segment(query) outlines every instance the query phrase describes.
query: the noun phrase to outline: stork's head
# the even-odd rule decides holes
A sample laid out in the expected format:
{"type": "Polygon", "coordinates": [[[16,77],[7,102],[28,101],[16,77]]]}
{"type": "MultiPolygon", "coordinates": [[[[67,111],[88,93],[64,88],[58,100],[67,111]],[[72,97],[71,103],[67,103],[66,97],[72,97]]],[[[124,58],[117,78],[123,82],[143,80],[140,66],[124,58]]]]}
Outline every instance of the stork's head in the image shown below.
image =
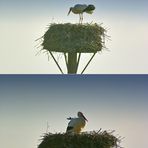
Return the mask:
{"type": "Polygon", "coordinates": [[[73,8],[74,7],[70,7],[68,14],[69,15],[73,8]]]}
{"type": "Polygon", "coordinates": [[[87,121],[88,121],[85,116],[84,116],[82,112],[78,112],[77,116],[78,114],[78,117],[82,118],[87,121]]]}
{"type": "Polygon", "coordinates": [[[95,6],[90,4],[91,5],[88,5],[86,9],[85,9],[82,11],[90,14],[92,14],[95,9],[95,6]]]}
{"type": "Polygon", "coordinates": [[[88,5],[87,9],[89,9],[91,11],[95,10],[95,6],[91,4],[89,5],[88,5]]]}

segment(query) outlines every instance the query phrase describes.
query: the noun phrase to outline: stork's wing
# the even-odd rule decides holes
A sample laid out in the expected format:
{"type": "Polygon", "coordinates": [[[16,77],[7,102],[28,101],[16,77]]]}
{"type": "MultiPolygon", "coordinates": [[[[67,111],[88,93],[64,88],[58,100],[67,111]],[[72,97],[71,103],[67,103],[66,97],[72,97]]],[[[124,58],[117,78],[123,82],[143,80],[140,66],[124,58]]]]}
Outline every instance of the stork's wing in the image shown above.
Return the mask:
{"type": "Polygon", "coordinates": [[[68,126],[66,130],[66,132],[68,132],[72,130],[73,128],[74,127],[70,127],[68,126]]]}
{"type": "Polygon", "coordinates": [[[68,118],[67,119],[67,120],[71,120],[73,118],[70,117],[68,118]]]}
{"type": "Polygon", "coordinates": [[[81,12],[88,7],[86,4],[77,4],[73,7],[78,11],[82,11],[81,12]]]}

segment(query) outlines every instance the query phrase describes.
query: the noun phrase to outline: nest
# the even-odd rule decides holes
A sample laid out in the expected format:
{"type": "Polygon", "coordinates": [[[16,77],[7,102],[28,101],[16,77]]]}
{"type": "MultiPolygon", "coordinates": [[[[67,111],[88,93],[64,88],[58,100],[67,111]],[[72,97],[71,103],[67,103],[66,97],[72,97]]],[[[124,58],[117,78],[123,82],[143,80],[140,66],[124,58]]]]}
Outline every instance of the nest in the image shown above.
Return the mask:
{"type": "Polygon", "coordinates": [[[96,24],[73,24],[67,23],[65,24],[51,24],[47,31],[44,35],[43,37],[43,41],[42,45],[43,49],[47,50],[48,51],[70,53],[68,52],[85,53],[94,53],[102,50],[104,46],[104,39],[106,30],[100,25],[96,24]]]}
{"type": "Polygon", "coordinates": [[[55,134],[49,133],[44,135],[42,141],[38,147],[39,148],[110,148],[114,147],[117,148],[121,148],[118,143],[120,143],[120,140],[114,136],[113,136],[111,131],[111,133],[105,132],[107,131],[99,132],[101,131],[97,132],[94,131],[90,133],[74,134],[76,135],[62,134],[59,133],[55,134]]]}

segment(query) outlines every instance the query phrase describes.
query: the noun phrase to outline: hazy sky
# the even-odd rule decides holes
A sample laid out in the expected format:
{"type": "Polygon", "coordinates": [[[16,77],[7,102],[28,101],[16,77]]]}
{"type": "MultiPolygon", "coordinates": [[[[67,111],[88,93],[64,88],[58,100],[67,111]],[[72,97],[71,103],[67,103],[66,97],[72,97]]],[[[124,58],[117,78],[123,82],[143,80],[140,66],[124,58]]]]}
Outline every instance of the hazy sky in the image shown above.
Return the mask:
{"type": "Polygon", "coordinates": [[[148,110],[148,94],[147,90],[148,86],[148,75],[96,75],[78,76],[40,75],[0,75],[0,120],[1,124],[0,129],[0,147],[10,148],[36,148],[41,141],[38,141],[46,131],[47,123],[48,122],[50,132],[65,132],[68,121],[65,119],[70,116],[75,117],[78,111],[82,111],[88,119],[88,122],[84,130],[86,131],[103,129],[104,130],[116,130],[115,135],[119,135],[126,138],[122,141],[122,145],[126,148],[144,148],[148,147],[147,141],[148,125],[148,120],[147,116],[148,110]]]}
{"type": "MultiPolygon", "coordinates": [[[[144,148],[148,147],[147,141],[148,123],[147,112],[148,114],[148,94],[147,90],[148,86],[148,76],[142,75],[86,75],[82,76],[36,75],[0,75],[0,115],[1,119],[0,134],[0,147],[9,148],[35,148],[40,142],[38,140],[42,134],[46,132],[47,121],[49,124],[49,132],[65,132],[68,121],[65,119],[70,116],[76,116],[77,111],[83,111],[89,121],[85,129],[87,131],[101,128],[105,130],[116,130],[115,134],[118,134],[125,138],[121,145],[127,148],[144,148]]],[[[42,53],[36,56],[39,50],[35,47],[38,43],[34,41],[43,35],[47,29],[48,25],[53,22],[60,23],[65,23],[69,22],[74,23],[78,23],[78,16],[73,14],[66,16],[70,7],[78,3],[94,4],[97,8],[92,15],[84,14],[84,22],[92,22],[103,23],[104,27],[108,28],[108,35],[111,36],[111,41],[107,40],[106,43],[107,49],[97,55],[87,69],[86,73],[107,74],[126,74],[135,74],[148,73],[148,64],[147,60],[148,50],[148,43],[147,39],[148,29],[148,8],[148,0],[108,0],[44,0],[40,1],[34,0],[0,0],[0,74],[55,74],[60,73],[51,57],[48,59],[47,55],[42,53]]],[[[91,55],[87,54],[82,57],[80,68],[81,70],[91,55]]],[[[57,54],[55,56],[62,65],[65,72],[66,70],[61,55],[57,54]]]]}
{"type": "MultiPolygon", "coordinates": [[[[148,31],[148,20],[147,16],[148,12],[147,5],[148,7],[148,0],[123,0],[125,1],[113,0],[108,1],[106,0],[45,0],[40,1],[34,0],[0,0],[0,73],[4,74],[9,73],[30,74],[34,73],[43,74],[59,73],[59,71],[51,58],[50,57],[49,62],[46,54],[42,54],[35,56],[40,49],[38,49],[34,46],[38,43],[34,41],[43,35],[47,29],[47,24],[48,26],[51,22],[62,23],[68,23],[66,22],[77,23],[78,21],[78,16],[73,14],[67,16],[69,8],[77,3],[84,3],[88,4],[93,3],[96,7],[96,9],[92,15],[86,14],[84,16],[84,22],[92,22],[103,23],[104,27],[108,28],[108,35],[111,36],[111,41],[107,41],[106,45],[109,50],[105,50],[96,56],[88,68],[86,73],[94,73],[98,74],[111,73],[148,73],[148,61],[147,63],[148,47],[147,37],[148,31]]],[[[90,56],[90,54],[86,54],[88,55],[83,55],[80,66],[81,70],[84,66],[84,65],[90,56]]],[[[55,56],[61,64],[65,72],[65,68],[62,57],[56,54],[55,56]]]]}

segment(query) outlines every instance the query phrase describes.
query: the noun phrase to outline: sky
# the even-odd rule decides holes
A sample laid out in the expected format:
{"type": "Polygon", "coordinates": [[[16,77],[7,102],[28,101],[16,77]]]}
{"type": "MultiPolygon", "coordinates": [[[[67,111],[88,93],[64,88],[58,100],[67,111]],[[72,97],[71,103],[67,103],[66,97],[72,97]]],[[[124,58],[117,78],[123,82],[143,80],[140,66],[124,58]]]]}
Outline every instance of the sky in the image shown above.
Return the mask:
{"type": "MultiPolygon", "coordinates": [[[[82,111],[89,121],[83,131],[99,130],[101,128],[104,130],[115,130],[115,135],[119,135],[125,137],[122,142],[122,146],[129,148],[144,148],[148,147],[147,140],[147,132],[148,120],[147,115],[148,95],[147,91],[148,85],[148,75],[90,75],[78,76],[70,75],[66,76],[54,75],[0,75],[0,115],[1,119],[0,134],[0,147],[10,148],[29,147],[35,148],[40,142],[41,136],[47,131],[47,122],[49,126],[48,132],[65,132],[68,121],[65,119],[70,116],[76,116],[77,111],[82,111]]],[[[79,19],[77,15],[71,14],[67,17],[68,9],[78,3],[83,4],[94,4],[96,9],[92,15],[84,14],[84,23],[90,22],[103,23],[103,27],[107,28],[107,33],[111,40],[106,40],[106,49],[97,54],[85,72],[85,74],[148,74],[148,61],[147,63],[148,47],[147,37],[148,31],[148,8],[148,0],[126,0],[122,1],[116,0],[49,0],[0,0],[0,74],[58,74],[60,73],[53,60],[44,53],[36,54],[41,50],[35,46],[39,44],[35,40],[41,37],[47,30],[50,23],[78,23],[79,19]]],[[[78,72],[80,73],[91,55],[89,54],[83,54],[78,72]]],[[[66,74],[65,64],[61,54],[54,54],[66,74]]]]}
{"type": "Polygon", "coordinates": [[[41,141],[41,136],[47,132],[47,125],[49,126],[48,131],[53,133],[60,132],[65,132],[68,123],[67,116],[76,117],[77,111],[82,111],[88,120],[88,122],[83,131],[89,131],[102,129],[103,130],[115,130],[114,136],[126,137],[121,141],[121,146],[128,148],[144,148],[148,147],[147,141],[148,125],[148,120],[147,116],[148,110],[148,94],[147,90],[148,86],[148,75],[76,75],[4,75],[0,75],[0,115],[1,119],[0,134],[0,147],[10,148],[28,148],[26,147],[36,148],[41,141]]]}
{"type": "MultiPolygon", "coordinates": [[[[125,1],[113,0],[108,1],[106,0],[45,0],[40,1],[34,0],[0,0],[0,62],[0,74],[58,74],[60,73],[51,56],[48,61],[48,56],[44,53],[36,54],[41,50],[35,46],[39,43],[35,41],[35,40],[41,37],[46,32],[48,27],[50,23],[78,23],[78,16],[73,14],[67,16],[68,11],[70,7],[78,3],[83,4],[95,4],[96,9],[92,15],[84,14],[84,23],[90,22],[103,23],[103,27],[107,28],[107,33],[110,37],[111,40],[106,40],[106,45],[107,49],[105,49],[100,53],[98,53],[89,66],[85,72],[87,74],[144,74],[148,73],[148,65],[147,61],[148,49],[147,35],[148,31],[148,20],[147,16],[148,12],[147,5],[148,7],[148,0],[123,0],[125,1]]],[[[89,59],[91,55],[89,54],[83,54],[78,72],[80,73],[89,59]]],[[[66,74],[66,69],[63,57],[61,54],[55,54],[55,56],[58,60],[62,67],[66,74]]]]}

